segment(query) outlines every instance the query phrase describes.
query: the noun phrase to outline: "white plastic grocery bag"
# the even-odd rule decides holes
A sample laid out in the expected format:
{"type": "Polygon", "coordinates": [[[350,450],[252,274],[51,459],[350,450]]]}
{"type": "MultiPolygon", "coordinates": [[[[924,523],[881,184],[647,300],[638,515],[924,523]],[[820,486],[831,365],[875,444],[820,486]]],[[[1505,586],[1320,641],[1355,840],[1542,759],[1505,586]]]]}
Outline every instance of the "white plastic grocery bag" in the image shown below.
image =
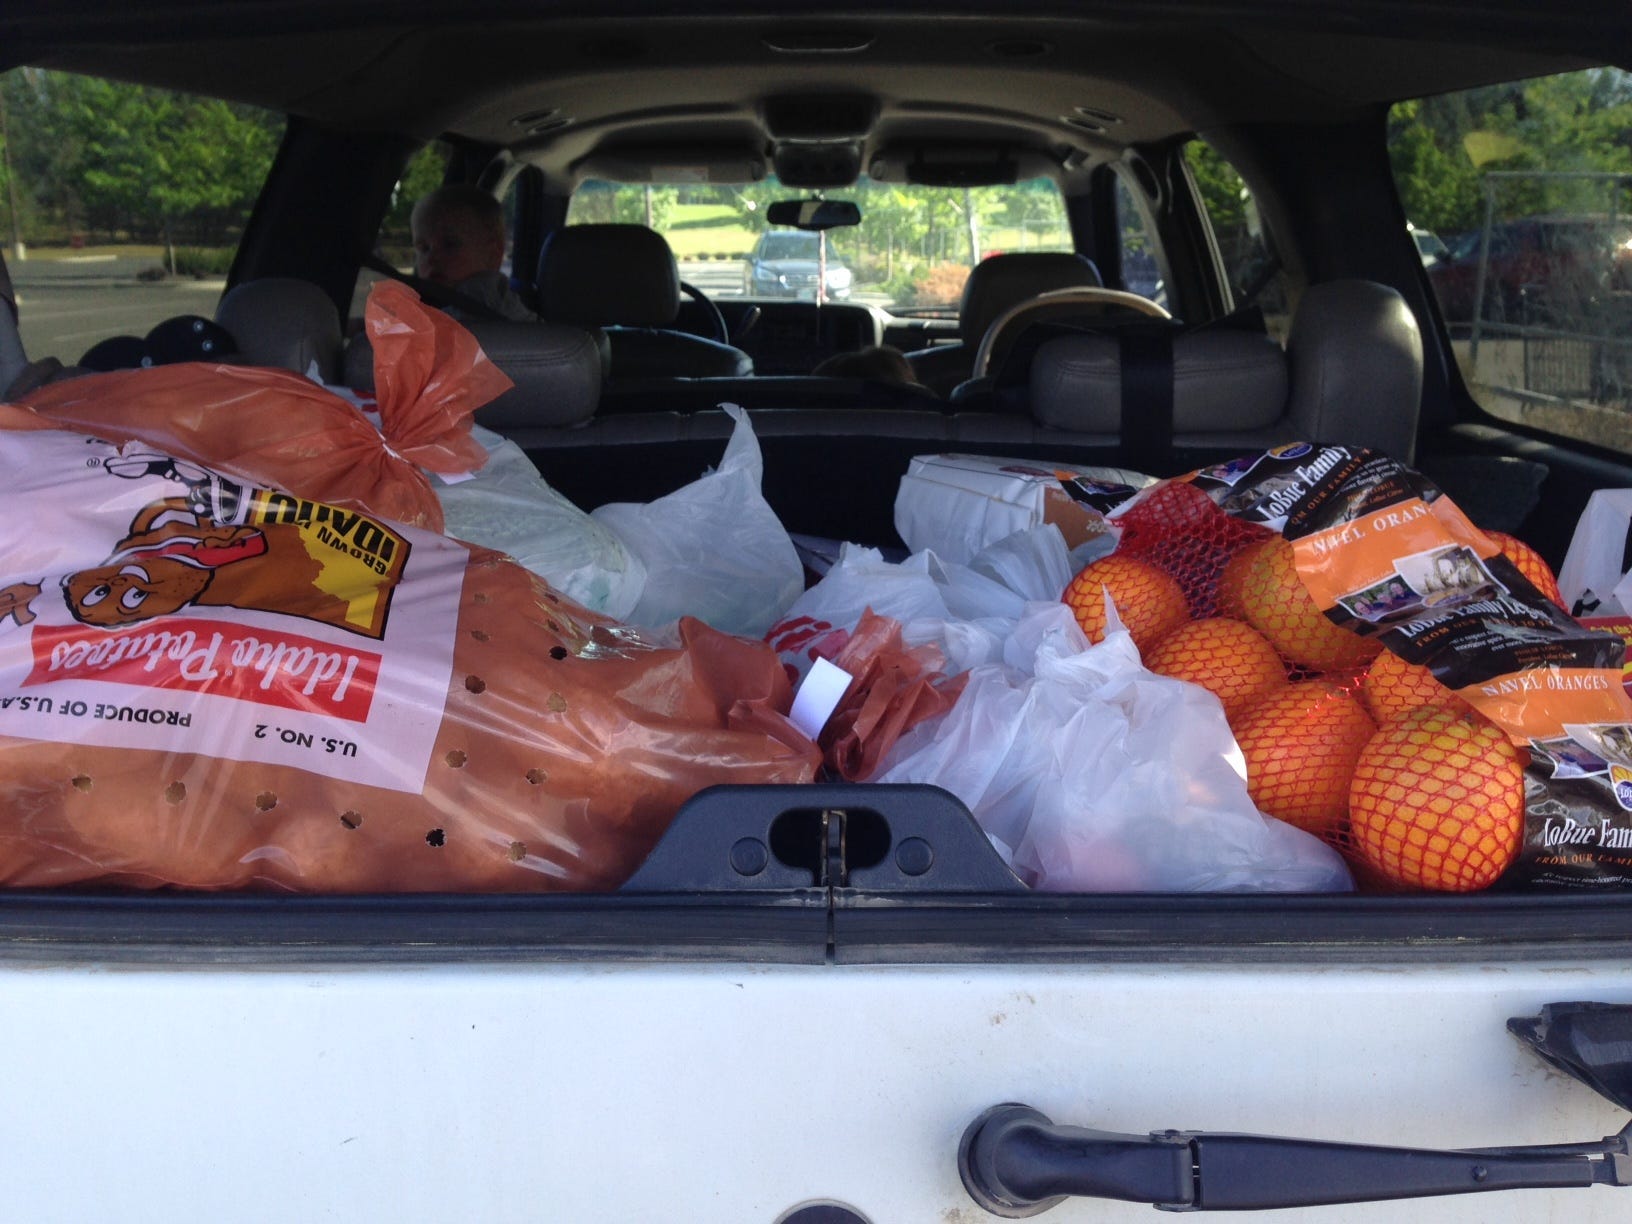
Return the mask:
{"type": "Polygon", "coordinates": [[[1345,891],[1353,884],[1340,856],[1317,838],[1258,812],[1247,794],[1244,765],[1217,699],[1202,688],[1145,671],[1129,635],[1118,628],[1090,647],[1065,606],[1035,607],[1017,622],[1004,662],[975,667],[953,709],[942,720],[909,731],[886,755],[874,782],[928,782],[950,791],[966,804],[1023,880],[1040,889],[1060,891],[1345,891]]]}
{"type": "Polygon", "coordinates": [[[1031,603],[1057,603],[1074,572],[1063,538],[1053,524],[1011,534],[974,557],[969,565],[947,564],[931,552],[919,552],[896,564],[885,560],[878,550],[846,543],[837,562],[817,585],[804,592],[766,636],[788,665],[802,676],[815,658],[835,655],[867,609],[903,623],[903,640],[910,646],[932,643],[941,648],[949,675],[1002,658],[1006,641],[1031,603]]]}
{"type": "Polygon", "coordinates": [[[488,451],[488,461],[472,478],[436,487],[445,515],[445,534],[507,554],[548,582],[554,589],[590,610],[624,621],[637,605],[647,580],[645,566],[610,528],[598,522],[549,485],[518,445],[491,431],[475,426],[471,433],[488,451]]]}
{"type": "Polygon", "coordinates": [[[614,533],[644,566],[647,579],[639,601],[625,619],[631,624],[656,630],[683,616],[693,616],[724,632],[756,637],[765,633],[803,589],[803,567],[790,537],[762,495],[762,455],[746,411],[738,406],[726,405],[735,425],[719,468],[649,504],[617,503],[601,506],[592,512],[593,520],[614,533]]]}
{"type": "Polygon", "coordinates": [[[1565,608],[1574,615],[1594,618],[1621,617],[1632,611],[1632,573],[1625,572],[1629,541],[1632,536],[1632,489],[1601,489],[1592,493],[1577,525],[1563,564],[1557,577],[1565,608]]]}

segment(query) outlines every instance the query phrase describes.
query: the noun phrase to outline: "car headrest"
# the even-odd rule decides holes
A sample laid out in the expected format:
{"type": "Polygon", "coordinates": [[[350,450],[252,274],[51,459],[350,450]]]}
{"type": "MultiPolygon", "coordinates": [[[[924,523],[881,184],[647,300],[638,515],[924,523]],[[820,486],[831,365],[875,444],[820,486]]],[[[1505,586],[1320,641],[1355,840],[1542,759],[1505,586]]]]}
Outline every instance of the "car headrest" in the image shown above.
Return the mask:
{"type": "MultiPolygon", "coordinates": [[[[1173,433],[1229,432],[1265,429],[1281,419],[1286,409],[1289,383],[1285,357],[1280,347],[1264,333],[1228,328],[1176,332],[1173,341],[1173,433]]],[[[1051,339],[1038,350],[1031,367],[1030,400],[1032,416],[1043,425],[1076,432],[1117,434],[1121,431],[1122,348],[1114,334],[1097,333],[1051,339]]]]}
{"type": "Polygon", "coordinates": [[[677,263],[664,237],[644,226],[631,224],[570,225],[551,234],[541,250],[537,284],[540,314],[551,322],[590,327],[612,326],[669,327],[679,314],[680,295],[677,263]]]}
{"type": "Polygon", "coordinates": [[[1291,374],[1291,414],[1295,428],[1308,440],[1372,447],[1406,463],[1413,459],[1420,409],[1423,362],[1421,336],[1417,321],[1401,295],[1391,287],[1365,280],[1336,280],[1308,287],[1299,300],[1286,345],[1291,374]]]}
{"type": "MultiPolygon", "coordinates": [[[[603,367],[602,335],[579,328],[529,322],[474,320],[462,324],[473,334],[488,358],[513,381],[516,386],[476,412],[475,422],[498,432],[579,425],[592,417],[600,399],[603,367]]],[[[352,339],[345,352],[345,384],[354,390],[372,393],[374,386],[372,349],[365,335],[352,339]]]]}
{"type": "MultiPolygon", "coordinates": [[[[1298,304],[1284,352],[1265,334],[1239,328],[1210,326],[1173,334],[1173,434],[1270,431],[1281,440],[1373,448],[1408,463],[1412,460],[1419,417],[1422,371],[1421,337],[1414,317],[1397,290],[1370,281],[1343,280],[1307,287],[1298,304]]],[[[1029,404],[1034,419],[1051,427],[1089,433],[1121,433],[1122,348],[1114,334],[1096,333],[1050,339],[1037,350],[1030,369],[1029,404]]]]}
{"type": "Polygon", "coordinates": [[[959,310],[959,333],[965,345],[978,345],[992,323],[1014,306],[1039,294],[1059,289],[1101,285],[1102,281],[1093,262],[1083,256],[1065,252],[1024,252],[992,255],[979,262],[970,272],[964,287],[959,310]]]}
{"type": "Polygon", "coordinates": [[[339,378],[343,343],[339,312],[334,302],[319,286],[304,280],[283,277],[252,280],[237,284],[223,297],[215,312],[215,322],[232,334],[241,359],[253,365],[277,367],[307,374],[315,362],[322,381],[335,382],[339,378]]]}

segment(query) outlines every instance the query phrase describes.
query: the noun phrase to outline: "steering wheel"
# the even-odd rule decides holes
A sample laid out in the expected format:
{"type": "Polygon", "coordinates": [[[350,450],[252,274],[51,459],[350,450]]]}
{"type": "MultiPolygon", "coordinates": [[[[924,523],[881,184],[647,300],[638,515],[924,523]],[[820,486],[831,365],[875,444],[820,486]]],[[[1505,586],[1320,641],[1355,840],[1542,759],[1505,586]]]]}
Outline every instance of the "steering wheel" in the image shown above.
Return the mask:
{"type": "Polygon", "coordinates": [[[706,338],[712,339],[721,344],[729,344],[729,329],[722,313],[715,302],[694,286],[682,280],[679,284],[680,291],[690,297],[701,306],[710,318],[714,334],[706,338]]]}
{"type": "Polygon", "coordinates": [[[1099,287],[1076,287],[1050,291],[1023,301],[1002,314],[990,325],[981,339],[974,358],[971,379],[984,378],[1006,355],[1023,328],[1049,317],[1111,316],[1130,313],[1168,320],[1172,315],[1159,304],[1134,293],[1099,287]]]}

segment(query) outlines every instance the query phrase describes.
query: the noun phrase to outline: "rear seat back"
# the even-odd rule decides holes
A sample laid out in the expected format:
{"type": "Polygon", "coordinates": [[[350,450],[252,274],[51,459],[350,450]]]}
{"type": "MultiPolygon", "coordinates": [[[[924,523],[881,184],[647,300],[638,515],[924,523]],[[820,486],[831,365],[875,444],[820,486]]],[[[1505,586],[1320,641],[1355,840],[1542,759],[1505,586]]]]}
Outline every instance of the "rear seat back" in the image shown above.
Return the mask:
{"type": "MultiPolygon", "coordinates": [[[[476,422],[500,432],[580,426],[593,415],[601,393],[604,343],[599,334],[574,327],[502,320],[465,322],[490,360],[512,379],[515,388],[476,412],[476,422]]],[[[324,382],[366,392],[374,391],[373,353],[366,335],[343,342],[336,304],[316,284],[292,278],[266,278],[240,283],[224,296],[216,312],[216,321],[233,335],[241,358],[252,364],[279,367],[305,374],[315,371],[324,382]]]]}
{"type": "MultiPolygon", "coordinates": [[[[1176,331],[1172,339],[1172,449],[1253,448],[1297,441],[1371,447],[1408,462],[1413,456],[1420,406],[1422,359],[1420,335],[1414,317],[1396,290],[1371,282],[1339,281],[1308,288],[1299,306],[1285,350],[1261,333],[1223,328],[1176,331]]],[[[1125,439],[1122,397],[1124,358],[1122,344],[1113,333],[1059,337],[1041,345],[1030,368],[1029,410],[1036,423],[1075,443],[1098,445],[1125,439]]]]}
{"type": "MultiPolygon", "coordinates": [[[[1285,356],[1278,344],[1262,333],[1225,329],[1175,334],[1173,341],[1173,427],[1175,435],[1206,433],[1279,440],[1274,434],[1285,413],[1289,382],[1285,356]]],[[[1087,334],[1053,340],[1039,348],[1031,373],[1031,404],[1034,420],[1048,428],[1112,437],[1121,433],[1122,349],[1115,334],[1087,334]]]]}
{"type": "MultiPolygon", "coordinates": [[[[599,334],[572,327],[502,320],[464,322],[489,359],[514,382],[513,388],[476,412],[475,423],[509,435],[581,426],[593,416],[601,395],[603,364],[602,340],[599,334]]],[[[343,382],[355,391],[374,391],[373,352],[366,336],[357,336],[346,346],[343,382]]]]}

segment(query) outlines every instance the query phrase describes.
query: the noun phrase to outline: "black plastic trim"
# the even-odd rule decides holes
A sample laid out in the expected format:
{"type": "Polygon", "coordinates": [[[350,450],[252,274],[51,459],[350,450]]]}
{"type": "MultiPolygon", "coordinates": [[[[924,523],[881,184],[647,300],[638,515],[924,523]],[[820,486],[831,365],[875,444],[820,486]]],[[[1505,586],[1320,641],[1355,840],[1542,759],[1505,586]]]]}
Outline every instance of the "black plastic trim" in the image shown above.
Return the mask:
{"type": "Polygon", "coordinates": [[[278,963],[504,961],[716,961],[794,964],[823,962],[827,957],[828,911],[825,892],[809,888],[772,896],[701,894],[686,896],[599,895],[535,896],[356,896],[338,897],[20,892],[0,894],[0,960],[67,963],[92,961],[222,965],[278,963]]]}
{"type": "Polygon", "coordinates": [[[17,891],[0,895],[0,960],[67,963],[98,961],[179,964],[624,961],[885,964],[959,963],[1440,964],[1625,961],[1632,953],[1627,897],[1590,894],[1443,896],[1093,896],[1035,893],[891,894],[835,889],[830,913],[825,889],[772,893],[661,895],[296,897],[17,891]]]}
{"type": "Polygon", "coordinates": [[[1038,893],[998,897],[863,894],[840,891],[835,894],[833,945],[836,963],[1030,962],[1241,963],[1466,963],[1538,961],[1625,961],[1632,953],[1632,928],[1627,895],[1568,893],[1392,896],[1322,895],[1081,895],[1038,893]]]}

